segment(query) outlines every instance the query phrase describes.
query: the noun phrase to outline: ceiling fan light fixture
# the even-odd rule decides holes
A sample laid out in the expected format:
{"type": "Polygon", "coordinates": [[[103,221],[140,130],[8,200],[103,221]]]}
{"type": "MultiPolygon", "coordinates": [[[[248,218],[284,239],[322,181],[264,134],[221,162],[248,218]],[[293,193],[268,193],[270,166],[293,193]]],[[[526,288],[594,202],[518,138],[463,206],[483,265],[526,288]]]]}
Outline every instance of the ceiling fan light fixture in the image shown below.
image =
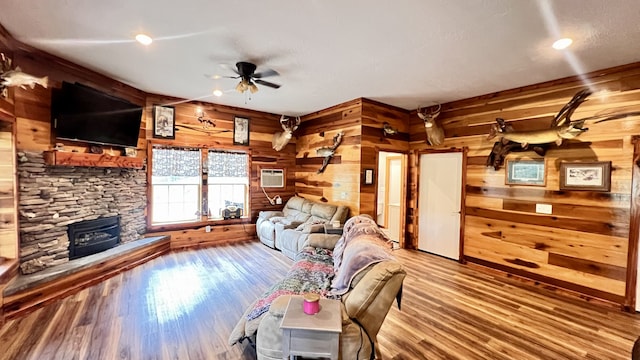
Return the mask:
{"type": "Polygon", "coordinates": [[[249,87],[248,83],[244,79],[240,81],[236,87],[236,90],[241,93],[245,92],[249,87]]]}
{"type": "Polygon", "coordinates": [[[255,93],[259,90],[257,86],[254,84],[256,83],[250,82],[248,86],[249,89],[251,93],[255,93]]]}

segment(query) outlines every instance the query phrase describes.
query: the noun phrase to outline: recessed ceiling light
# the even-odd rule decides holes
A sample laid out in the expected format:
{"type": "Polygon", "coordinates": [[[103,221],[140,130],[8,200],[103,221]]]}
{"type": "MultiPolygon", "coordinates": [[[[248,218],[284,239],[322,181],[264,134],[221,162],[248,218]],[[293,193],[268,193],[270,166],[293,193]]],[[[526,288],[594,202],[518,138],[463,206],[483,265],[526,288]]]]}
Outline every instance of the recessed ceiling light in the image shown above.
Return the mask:
{"type": "Polygon", "coordinates": [[[571,38],[563,38],[558,40],[553,43],[552,47],[557,50],[561,50],[565,49],[571,45],[573,41],[571,38]]]}
{"type": "Polygon", "coordinates": [[[150,45],[153,41],[153,39],[147,35],[145,34],[137,34],[135,38],[138,42],[144,45],[150,45]]]}
{"type": "Polygon", "coordinates": [[[223,92],[221,90],[217,89],[213,91],[213,95],[217,96],[218,97],[222,96],[223,92]]]}

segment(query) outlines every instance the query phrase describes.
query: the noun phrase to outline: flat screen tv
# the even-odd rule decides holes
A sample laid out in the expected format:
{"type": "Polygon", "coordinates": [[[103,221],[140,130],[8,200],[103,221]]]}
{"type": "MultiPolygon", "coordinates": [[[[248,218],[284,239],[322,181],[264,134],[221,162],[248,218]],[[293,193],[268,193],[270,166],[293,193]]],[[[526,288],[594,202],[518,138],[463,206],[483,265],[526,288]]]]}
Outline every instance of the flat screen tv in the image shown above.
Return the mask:
{"type": "Polygon", "coordinates": [[[123,147],[136,147],[140,130],[142,107],[120,98],[109,95],[82,84],[63,82],[61,89],[54,89],[52,96],[52,127],[56,137],[60,139],[85,142],[94,144],[109,145],[123,147]]]}

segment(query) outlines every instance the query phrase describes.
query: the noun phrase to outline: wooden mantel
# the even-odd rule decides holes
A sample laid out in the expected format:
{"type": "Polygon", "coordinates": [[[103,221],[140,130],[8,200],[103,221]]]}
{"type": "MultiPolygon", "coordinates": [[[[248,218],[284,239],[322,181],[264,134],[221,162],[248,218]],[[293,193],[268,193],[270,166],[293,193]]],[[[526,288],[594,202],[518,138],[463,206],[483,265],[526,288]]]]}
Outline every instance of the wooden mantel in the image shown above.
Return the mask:
{"type": "Polygon", "coordinates": [[[44,154],[45,163],[48,165],[61,166],[73,166],[96,167],[134,168],[137,169],[142,169],[144,165],[144,158],[121,156],[117,156],[106,154],[78,153],[72,152],[50,151],[45,151],[44,154]]]}

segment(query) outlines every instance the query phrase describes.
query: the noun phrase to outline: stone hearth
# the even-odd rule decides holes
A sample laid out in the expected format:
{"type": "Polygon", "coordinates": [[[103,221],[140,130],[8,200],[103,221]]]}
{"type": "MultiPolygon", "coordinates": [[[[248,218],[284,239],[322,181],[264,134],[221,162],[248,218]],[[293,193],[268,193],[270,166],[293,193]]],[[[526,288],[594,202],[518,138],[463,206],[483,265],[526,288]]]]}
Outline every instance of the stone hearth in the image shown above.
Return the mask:
{"type": "Polygon", "coordinates": [[[124,243],[139,239],[146,232],[145,208],[147,203],[146,190],[146,171],[135,169],[53,166],[46,166],[42,152],[18,152],[19,215],[20,223],[20,267],[23,274],[30,274],[69,261],[69,243],[67,228],[69,224],[81,221],[121,215],[121,242],[124,243]]]}

